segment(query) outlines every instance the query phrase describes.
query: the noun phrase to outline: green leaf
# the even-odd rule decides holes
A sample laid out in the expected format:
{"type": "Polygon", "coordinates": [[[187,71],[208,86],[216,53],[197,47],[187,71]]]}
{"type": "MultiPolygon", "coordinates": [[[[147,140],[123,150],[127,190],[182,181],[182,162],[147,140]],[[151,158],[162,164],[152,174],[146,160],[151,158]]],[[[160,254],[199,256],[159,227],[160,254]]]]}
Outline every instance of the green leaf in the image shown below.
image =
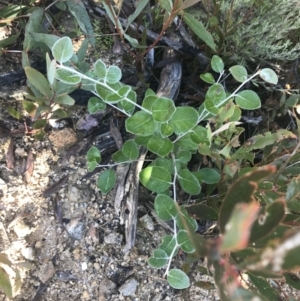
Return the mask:
{"type": "Polygon", "coordinates": [[[96,160],[91,160],[93,161],[88,161],[87,163],[88,167],[88,171],[90,172],[94,171],[94,169],[98,166],[98,162],[97,164],[96,160]]]}
{"type": "Polygon", "coordinates": [[[178,269],[172,269],[168,272],[167,276],[167,280],[170,286],[176,289],[184,289],[189,287],[190,285],[190,281],[188,276],[182,271],[178,269]]]}
{"type": "MultiPolygon", "coordinates": [[[[216,108],[216,109],[220,107],[220,105],[224,105],[225,104],[224,101],[226,98],[226,93],[223,86],[221,84],[217,83],[216,83],[209,88],[206,94],[206,99],[209,99],[216,108]]],[[[211,112],[214,113],[214,112],[215,111],[211,112]]]]}
{"type": "MultiPolygon", "coordinates": [[[[168,170],[171,174],[174,174],[174,164],[172,159],[160,158],[158,158],[154,161],[153,161],[152,165],[154,166],[158,166],[163,167],[168,170]]],[[[177,167],[179,168],[178,165],[177,167]]]]}
{"type": "Polygon", "coordinates": [[[201,220],[205,220],[214,221],[218,220],[218,213],[211,207],[204,204],[192,204],[194,205],[186,206],[185,208],[188,214],[194,218],[200,219],[201,220]]]}
{"type": "Polygon", "coordinates": [[[248,273],[249,278],[258,290],[259,294],[266,300],[282,300],[282,299],[279,293],[272,287],[270,285],[267,280],[261,277],[259,277],[255,276],[250,273],[248,273]]]}
{"type": "Polygon", "coordinates": [[[59,63],[63,63],[69,61],[73,55],[73,49],[72,40],[68,37],[64,37],[62,38],[61,38],[55,42],[52,48],[52,52],[53,56],[59,63]]]}
{"type": "Polygon", "coordinates": [[[152,106],[154,102],[159,98],[155,95],[150,94],[150,95],[145,96],[145,97],[142,103],[142,107],[150,111],[152,111],[152,106]]]}
{"type": "Polygon", "coordinates": [[[13,117],[17,119],[21,119],[22,117],[21,113],[17,111],[12,107],[8,107],[7,110],[8,113],[13,117]]]}
{"type": "Polygon", "coordinates": [[[91,45],[95,47],[96,40],[95,39],[95,35],[93,31],[93,29],[90,18],[82,1],[69,1],[71,0],[67,1],[66,2],[69,10],[76,19],[82,31],[86,33],[91,44],[91,45]]]}
{"type": "Polygon", "coordinates": [[[204,73],[206,74],[202,74],[201,73],[200,78],[207,83],[212,84],[216,83],[215,82],[215,80],[212,74],[210,73],[204,73]]]}
{"type": "Polygon", "coordinates": [[[237,203],[251,203],[253,200],[253,194],[256,190],[258,186],[257,183],[263,179],[275,173],[276,169],[273,165],[268,165],[244,174],[246,175],[241,176],[231,185],[226,194],[223,200],[219,216],[219,223],[221,232],[224,233],[225,229],[225,226],[228,222],[234,208],[237,203]]]}
{"type": "Polygon", "coordinates": [[[232,66],[229,70],[232,75],[236,81],[244,83],[247,79],[247,75],[248,77],[247,71],[243,66],[237,65],[236,66],[232,66]]]}
{"type": "Polygon", "coordinates": [[[195,175],[199,182],[203,182],[207,184],[215,184],[219,182],[221,177],[220,173],[216,170],[212,168],[203,168],[198,171],[192,173],[195,175]]]}
{"type": "Polygon", "coordinates": [[[300,290],[300,279],[296,274],[290,273],[284,273],[284,276],[287,284],[292,287],[296,289],[296,290],[300,290]]]}
{"type": "Polygon", "coordinates": [[[116,182],[116,175],[114,171],[110,169],[108,169],[101,173],[98,179],[97,184],[99,188],[103,194],[107,194],[114,186],[116,182]]]}
{"type": "Polygon", "coordinates": [[[185,208],[186,207],[181,206],[179,211],[176,217],[176,222],[179,229],[183,230],[192,231],[196,231],[198,227],[197,224],[196,220],[189,216],[185,208]]]}
{"type": "Polygon", "coordinates": [[[276,74],[273,70],[268,68],[263,68],[259,73],[259,75],[265,82],[276,85],[278,82],[278,78],[276,74]]]}
{"type": "Polygon", "coordinates": [[[122,74],[120,68],[116,66],[110,66],[107,71],[106,76],[105,78],[108,83],[113,84],[119,82],[122,76],[122,74]]]}
{"type": "Polygon", "coordinates": [[[87,155],[87,161],[96,161],[96,163],[99,163],[101,160],[101,156],[100,152],[98,148],[94,146],[93,146],[88,150],[87,155]]]}
{"type": "Polygon", "coordinates": [[[286,199],[287,205],[289,205],[288,202],[292,201],[296,199],[300,200],[298,198],[300,194],[300,176],[297,177],[293,178],[288,185],[286,195],[286,199]]]}
{"type": "Polygon", "coordinates": [[[213,55],[211,62],[211,66],[213,70],[214,71],[218,73],[221,73],[224,69],[224,65],[223,61],[219,56],[215,55],[213,55]]]}
{"type": "Polygon", "coordinates": [[[19,34],[11,35],[7,38],[0,40],[0,49],[3,48],[4,48],[14,43],[18,38],[20,34],[21,33],[17,33],[19,34]]]}
{"type": "Polygon", "coordinates": [[[156,136],[152,136],[149,140],[147,144],[147,148],[152,152],[162,157],[164,157],[168,155],[173,149],[173,144],[170,140],[165,138],[166,139],[156,136]]]}
{"type": "Polygon", "coordinates": [[[153,166],[151,166],[142,170],[139,175],[140,180],[143,185],[148,189],[154,192],[161,193],[165,191],[170,187],[171,183],[171,176],[170,174],[165,168],[153,166]]]}
{"type": "Polygon", "coordinates": [[[153,115],[152,115],[154,120],[160,123],[164,123],[168,122],[174,113],[176,109],[173,101],[170,99],[163,97],[159,97],[153,102],[151,110],[152,110],[153,115]]]}
{"type": "Polygon", "coordinates": [[[131,91],[131,87],[129,86],[124,86],[122,87],[118,90],[118,94],[122,97],[127,97],[128,93],[131,91]]]}
{"type": "Polygon", "coordinates": [[[170,121],[170,124],[174,130],[175,134],[181,134],[185,133],[191,129],[197,124],[198,120],[198,113],[194,108],[190,107],[177,107],[175,112],[172,117],[170,121]]]}
{"type": "Polygon", "coordinates": [[[159,249],[164,250],[167,254],[168,256],[171,256],[172,252],[174,257],[177,253],[178,252],[173,253],[173,251],[176,247],[176,240],[174,236],[172,235],[166,235],[162,238],[162,243],[159,245],[159,249]]]}
{"type": "Polygon", "coordinates": [[[178,231],[176,238],[180,248],[185,252],[188,253],[192,253],[196,250],[195,249],[188,235],[188,232],[185,230],[182,230],[178,231]]]}
{"type": "Polygon", "coordinates": [[[154,121],[151,115],[145,112],[141,111],[139,111],[132,116],[126,119],[125,125],[126,127],[127,132],[141,136],[149,136],[153,134],[156,130],[158,126],[158,122],[154,121]]]}
{"type": "Polygon", "coordinates": [[[158,194],[155,199],[154,206],[155,211],[157,215],[161,220],[168,221],[176,217],[177,215],[177,209],[175,203],[173,199],[166,195],[160,194],[158,194]]]}
{"type": "Polygon", "coordinates": [[[91,97],[88,102],[88,110],[90,114],[92,114],[102,110],[105,110],[106,106],[106,105],[102,100],[97,97],[91,97]]]}
{"type": "Polygon", "coordinates": [[[246,247],[248,243],[251,231],[251,228],[255,220],[259,210],[259,206],[255,201],[249,204],[245,203],[240,203],[236,204],[233,210],[230,218],[228,222],[225,227],[225,232],[222,243],[220,247],[223,252],[232,252],[240,250],[246,247]]]}
{"type": "Polygon", "coordinates": [[[239,105],[240,108],[246,110],[252,110],[257,109],[261,107],[261,102],[259,96],[254,91],[250,90],[245,90],[236,94],[235,97],[236,104],[239,105]]]}
{"type": "Polygon", "coordinates": [[[56,70],[55,77],[62,82],[68,84],[72,85],[79,84],[81,80],[81,77],[68,70],[63,69],[59,68],[57,69],[56,70]]]}
{"type": "Polygon", "coordinates": [[[152,255],[148,260],[149,265],[155,268],[160,268],[164,267],[167,263],[169,258],[167,254],[164,250],[160,249],[156,249],[154,250],[152,255]]]}
{"type": "Polygon", "coordinates": [[[34,102],[23,100],[22,103],[23,106],[25,111],[32,117],[34,117],[36,110],[36,106],[32,103],[34,102]]]}
{"type": "Polygon", "coordinates": [[[129,16],[127,20],[128,23],[126,28],[125,31],[127,31],[127,30],[130,25],[140,14],[144,9],[149,2],[148,0],[143,0],[139,1],[135,9],[134,13],[129,16]]]}
{"type": "Polygon", "coordinates": [[[40,129],[45,127],[47,123],[47,120],[45,119],[42,119],[38,120],[34,123],[33,128],[34,129],[40,129]]]}
{"type": "Polygon", "coordinates": [[[200,193],[201,189],[201,187],[196,177],[187,169],[182,169],[178,175],[178,178],[180,185],[185,192],[190,194],[192,195],[196,195],[200,193]]]}
{"type": "Polygon", "coordinates": [[[31,35],[34,40],[34,41],[38,42],[43,43],[49,47],[51,49],[55,43],[55,42],[59,40],[59,37],[56,35],[42,33],[32,32],[31,35]]]}
{"type": "Polygon", "coordinates": [[[129,160],[128,159],[125,155],[124,155],[122,150],[119,150],[112,155],[112,159],[117,163],[121,163],[129,160]]]}
{"type": "Polygon", "coordinates": [[[59,104],[71,106],[75,104],[75,100],[71,97],[69,95],[65,94],[66,95],[61,95],[54,99],[54,102],[59,104]]]}
{"type": "Polygon", "coordinates": [[[9,299],[13,297],[13,293],[12,286],[9,276],[4,269],[0,267],[0,287],[9,299]]]}
{"type": "Polygon", "coordinates": [[[35,88],[41,93],[45,96],[49,97],[50,99],[51,95],[51,92],[49,84],[47,80],[43,74],[36,70],[30,67],[25,67],[25,72],[28,79],[35,88]]]}
{"type": "Polygon", "coordinates": [[[177,160],[181,163],[188,163],[191,159],[191,153],[189,151],[185,150],[179,150],[181,151],[177,152],[175,156],[176,160],[177,160]]]}
{"type": "Polygon", "coordinates": [[[130,139],[125,142],[122,148],[122,151],[124,155],[127,159],[128,160],[134,160],[138,158],[139,154],[139,150],[138,146],[133,139],[130,139]]]}
{"type": "Polygon", "coordinates": [[[184,12],[183,17],[184,20],[190,29],[202,40],[214,51],[216,52],[216,49],[214,41],[212,35],[207,31],[203,25],[203,24],[190,14],[186,12],[184,12]]]}
{"type": "Polygon", "coordinates": [[[173,133],[173,128],[168,124],[160,124],[160,132],[162,136],[162,137],[166,138],[164,137],[168,137],[172,135],[173,133]]]}
{"type": "MultiPolygon", "coordinates": [[[[51,86],[54,84],[55,77],[56,65],[56,61],[54,60],[50,61],[49,62],[49,66],[47,63],[47,77],[48,81],[51,86]]],[[[48,57],[48,52],[47,55],[48,57]]]]}
{"type": "Polygon", "coordinates": [[[204,143],[208,145],[210,145],[210,142],[208,138],[208,129],[203,127],[204,126],[198,126],[197,124],[197,126],[193,128],[191,132],[190,137],[193,142],[197,144],[200,143],[204,143]]]}
{"type": "Polygon", "coordinates": [[[106,77],[107,69],[105,63],[100,59],[99,59],[95,62],[94,67],[94,72],[97,77],[101,79],[104,79],[106,77]]]}
{"type": "Polygon", "coordinates": [[[275,229],[284,218],[285,216],[285,204],[284,200],[280,199],[278,199],[265,208],[262,208],[258,215],[257,219],[254,223],[251,230],[251,233],[249,241],[251,243],[256,241],[266,236],[274,231],[275,229]]]}

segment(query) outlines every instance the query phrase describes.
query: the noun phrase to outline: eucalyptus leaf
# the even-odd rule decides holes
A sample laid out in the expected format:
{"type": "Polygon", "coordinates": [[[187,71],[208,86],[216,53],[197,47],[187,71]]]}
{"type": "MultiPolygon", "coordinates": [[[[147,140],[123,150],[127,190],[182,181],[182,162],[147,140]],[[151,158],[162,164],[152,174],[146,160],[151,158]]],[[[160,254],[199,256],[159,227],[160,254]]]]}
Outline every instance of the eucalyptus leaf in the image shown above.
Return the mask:
{"type": "Polygon", "coordinates": [[[44,75],[38,71],[33,68],[29,67],[25,67],[25,72],[28,79],[37,90],[45,96],[46,96],[50,98],[51,96],[51,90],[48,82],[44,75]]]}
{"type": "Polygon", "coordinates": [[[202,40],[214,51],[216,51],[216,47],[212,36],[205,28],[202,23],[195,18],[195,17],[190,14],[186,12],[184,12],[183,17],[184,20],[190,29],[202,40]]]}

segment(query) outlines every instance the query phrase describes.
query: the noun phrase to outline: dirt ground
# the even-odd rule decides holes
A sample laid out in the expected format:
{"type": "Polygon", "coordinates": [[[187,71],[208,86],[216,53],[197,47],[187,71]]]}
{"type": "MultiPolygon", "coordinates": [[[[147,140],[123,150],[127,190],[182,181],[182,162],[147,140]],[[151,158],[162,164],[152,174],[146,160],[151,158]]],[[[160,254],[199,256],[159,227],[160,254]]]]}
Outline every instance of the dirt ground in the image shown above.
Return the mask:
{"type": "MultiPolygon", "coordinates": [[[[136,245],[130,252],[124,253],[124,228],[114,210],[113,195],[102,196],[96,186],[97,175],[87,179],[83,178],[87,173],[87,166],[85,156],[72,156],[66,160],[64,146],[66,134],[65,130],[58,130],[51,143],[47,135],[41,142],[28,135],[18,134],[0,139],[0,188],[3,194],[0,200],[0,252],[7,254],[12,262],[18,266],[22,279],[22,286],[13,301],[35,301],[40,300],[55,301],[88,300],[92,301],[111,300],[218,300],[218,295],[215,289],[204,290],[193,286],[185,291],[173,290],[162,276],[164,271],[151,268],[147,262],[152,250],[160,244],[162,238],[167,232],[154,219],[143,201],[138,208],[138,223],[136,245]],[[57,192],[48,197],[43,197],[43,192],[54,183],[67,176],[66,182],[57,192]],[[24,165],[30,155],[33,154],[34,168],[28,183],[24,180],[24,165]],[[6,161],[8,149],[13,140],[13,153],[15,161],[12,169],[8,169],[6,161]],[[146,224],[142,218],[151,220],[146,224]]],[[[20,107],[25,86],[2,87],[0,93],[0,119],[3,124],[0,134],[4,133],[5,126],[16,131],[24,126],[12,119],[6,111],[7,106],[20,107]]],[[[203,275],[198,270],[193,270],[190,275],[192,283],[202,280],[211,283],[212,279],[203,275]]],[[[180,267],[184,262],[184,255],[177,255],[175,266],[180,267]]],[[[4,294],[0,293],[0,301],[9,300],[4,294]]]]}

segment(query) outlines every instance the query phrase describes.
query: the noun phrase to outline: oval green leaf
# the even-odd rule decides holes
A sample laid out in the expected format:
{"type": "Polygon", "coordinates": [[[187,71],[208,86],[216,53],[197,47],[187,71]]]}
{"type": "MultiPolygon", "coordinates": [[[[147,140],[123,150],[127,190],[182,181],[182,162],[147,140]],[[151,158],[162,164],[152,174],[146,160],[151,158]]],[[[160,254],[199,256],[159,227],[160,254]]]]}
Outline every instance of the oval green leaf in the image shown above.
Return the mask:
{"type": "Polygon", "coordinates": [[[98,179],[97,184],[100,190],[103,194],[107,194],[114,186],[116,182],[116,175],[114,171],[110,169],[108,169],[101,173],[98,179]]]}
{"type": "Polygon", "coordinates": [[[99,59],[95,62],[94,67],[94,72],[97,77],[101,79],[104,79],[106,77],[107,69],[105,63],[100,59],[99,59]]]}
{"type": "Polygon", "coordinates": [[[110,66],[107,71],[106,76],[105,78],[108,83],[113,84],[119,82],[122,76],[122,74],[120,68],[116,66],[110,66]]]}
{"type": "Polygon", "coordinates": [[[185,192],[190,194],[192,195],[196,195],[200,193],[201,189],[201,187],[198,180],[197,179],[188,169],[184,169],[182,170],[181,170],[178,176],[178,178],[180,185],[185,192]]]}
{"type": "Polygon", "coordinates": [[[191,239],[189,238],[188,233],[186,230],[180,230],[177,234],[176,238],[179,246],[184,252],[188,253],[192,253],[196,250],[195,249],[192,243],[191,244],[191,239]]]}
{"type": "Polygon", "coordinates": [[[221,177],[219,172],[216,170],[212,168],[203,168],[198,171],[193,173],[195,175],[199,182],[203,182],[207,184],[213,184],[218,183],[221,177]]]}
{"type": "Polygon", "coordinates": [[[212,74],[210,73],[204,73],[206,74],[201,74],[200,77],[203,81],[210,84],[214,84],[215,82],[215,80],[212,74]]]}
{"type": "Polygon", "coordinates": [[[173,199],[166,195],[160,194],[158,194],[155,199],[154,206],[155,211],[157,215],[161,220],[168,221],[176,217],[177,215],[177,211],[175,203],[173,199]]]}
{"type": "Polygon", "coordinates": [[[152,111],[153,115],[152,115],[154,120],[160,123],[164,123],[168,122],[174,113],[176,109],[173,101],[170,99],[164,97],[160,97],[155,100],[152,105],[152,111]]]}
{"type": "Polygon", "coordinates": [[[178,269],[173,269],[169,271],[167,275],[167,280],[170,286],[176,289],[185,289],[189,287],[190,285],[190,281],[188,276],[182,271],[178,269]]]}
{"type": "Polygon", "coordinates": [[[133,139],[130,139],[125,142],[122,148],[122,151],[124,155],[127,159],[128,160],[133,160],[137,159],[139,155],[139,151],[138,146],[133,139]]]}
{"type": "Polygon", "coordinates": [[[170,124],[176,134],[181,134],[185,133],[191,129],[197,124],[199,115],[198,114],[198,113],[194,108],[190,107],[177,107],[175,112],[172,117],[170,121],[170,124]]]}
{"type": "Polygon", "coordinates": [[[88,102],[88,111],[91,115],[92,114],[105,109],[106,108],[106,104],[100,99],[97,97],[91,97],[88,102]]]}
{"type": "Polygon", "coordinates": [[[276,74],[272,69],[268,68],[263,68],[259,73],[259,75],[265,82],[276,85],[278,82],[278,78],[276,74]]]}
{"type": "Polygon", "coordinates": [[[148,189],[154,192],[161,193],[165,191],[169,188],[172,183],[171,182],[171,176],[169,172],[164,168],[155,166],[149,166],[141,171],[139,175],[140,180],[143,185],[148,189]]]}
{"type": "Polygon", "coordinates": [[[241,82],[245,82],[247,79],[247,75],[248,77],[247,71],[243,66],[237,65],[236,66],[232,66],[229,70],[232,75],[236,81],[241,82]]]}
{"type": "Polygon", "coordinates": [[[252,110],[257,109],[261,107],[261,102],[259,96],[253,91],[249,90],[245,90],[240,92],[235,96],[236,105],[237,104],[241,109],[248,110],[252,110]]]}
{"type": "Polygon", "coordinates": [[[219,56],[215,55],[213,55],[211,62],[211,66],[212,68],[215,72],[220,73],[224,70],[224,65],[223,61],[219,56]]]}
{"type": "Polygon", "coordinates": [[[81,77],[68,70],[63,69],[59,68],[56,70],[55,77],[62,82],[67,84],[74,85],[80,83],[81,79],[81,77]]]}
{"type": "Polygon", "coordinates": [[[129,132],[136,135],[143,136],[149,136],[153,134],[156,130],[158,126],[158,122],[154,121],[151,115],[145,112],[141,111],[139,111],[132,116],[126,119],[125,125],[126,127],[127,132],[129,132]]]}
{"type": "Polygon", "coordinates": [[[167,264],[169,257],[165,251],[161,249],[156,249],[154,250],[152,255],[148,260],[149,265],[155,268],[161,268],[165,266],[167,264]]]}
{"type": "Polygon", "coordinates": [[[52,52],[53,56],[58,62],[63,63],[69,61],[73,55],[73,49],[72,40],[68,37],[63,37],[55,42],[52,48],[52,52]]]}
{"type": "Polygon", "coordinates": [[[152,152],[162,157],[164,157],[168,155],[173,149],[173,144],[170,140],[166,138],[164,139],[160,137],[156,136],[152,136],[149,140],[147,144],[147,148],[152,152]]]}

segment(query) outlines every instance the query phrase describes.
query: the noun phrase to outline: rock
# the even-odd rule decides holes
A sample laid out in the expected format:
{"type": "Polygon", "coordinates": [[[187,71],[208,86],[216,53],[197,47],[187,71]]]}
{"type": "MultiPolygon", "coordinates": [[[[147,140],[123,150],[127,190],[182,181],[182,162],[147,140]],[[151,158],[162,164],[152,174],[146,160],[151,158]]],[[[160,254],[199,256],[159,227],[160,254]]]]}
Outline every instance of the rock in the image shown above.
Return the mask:
{"type": "Polygon", "coordinates": [[[21,251],[21,252],[25,259],[32,260],[32,262],[35,258],[35,256],[34,249],[31,247],[24,247],[26,248],[22,248],[21,251]]]}
{"type": "Polygon", "coordinates": [[[125,282],[119,289],[119,292],[124,296],[129,296],[134,295],[138,285],[140,284],[133,278],[131,278],[125,282]]]}
{"type": "Polygon", "coordinates": [[[81,217],[75,217],[77,218],[73,218],[68,224],[65,224],[65,227],[67,231],[70,235],[72,237],[75,239],[80,240],[82,239],[85,233],[85,222],[83,218],[81,217]]]}
{"type": "Polygon", "coordinates": [[[106,236],[105,235],[104,241],[106,244],[110,244],[114,245],[119,244],[121,243],[123,238],[121,237],[123,236],[119,236],[114,233],[112,233],[110,234],[106,236]]]}
{"type": "Polygon", "coordinates": [[[0,199],[3,197],[5,197],[7,193],[7,185],[0,177],[0,199]]]}
{"type": "Polygon", "coordinates": [[[37,273],[37,275],[42,282],[44,283],[48,281],[54,274],[55,273],[55,269],[52,262],[50,261],[48,262],[47,262],[42,265],[37,273]]]}

